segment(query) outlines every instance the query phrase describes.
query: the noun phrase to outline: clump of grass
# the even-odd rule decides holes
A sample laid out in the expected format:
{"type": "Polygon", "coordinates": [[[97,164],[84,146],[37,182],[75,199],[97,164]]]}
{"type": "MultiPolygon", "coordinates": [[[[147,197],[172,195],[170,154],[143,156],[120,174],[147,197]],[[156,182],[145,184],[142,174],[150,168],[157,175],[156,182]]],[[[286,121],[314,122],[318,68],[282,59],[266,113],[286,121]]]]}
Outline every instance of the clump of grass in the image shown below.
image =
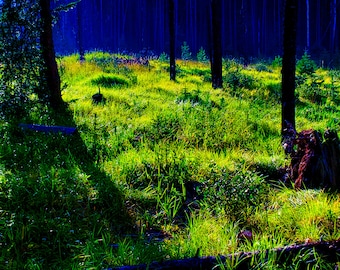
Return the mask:
{"type": "Polygon", "coordinates": [[[127,79],[124,78],[124,77],[112,74],[102,74],[92,79],[91,82],[94,86],[95,85],[108,88],[123,86],[127,86],[129,84],[127,79]]]}

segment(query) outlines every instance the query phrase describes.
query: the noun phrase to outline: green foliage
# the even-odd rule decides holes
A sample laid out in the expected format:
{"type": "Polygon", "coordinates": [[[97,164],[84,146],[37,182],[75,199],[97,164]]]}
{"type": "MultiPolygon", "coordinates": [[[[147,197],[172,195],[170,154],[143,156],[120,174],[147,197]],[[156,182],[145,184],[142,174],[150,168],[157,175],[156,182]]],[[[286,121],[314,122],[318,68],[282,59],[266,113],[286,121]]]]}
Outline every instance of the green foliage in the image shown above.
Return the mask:
{"type": "Polygon", "coordinates": [[[200,47],[200,48],[197,54],[197,61],[204,63],[207,63],[209,60],[203,47],[200,47]]]}
{"type": "Polygon", "coordinates": [[[191,60],[192,58],[192,56],[189,45],[184,41],[181,47],[181,59],[184,60],[191,60]]]}
{"type": "Polygon", "coordinates": [[[110,88],[118,86],[126,86],[130,83],[125,78],[118,75],[110,74],[103,74],[91,80],[91,83],[98,86],[110,88]]]}
{"type": "MultiPolygon", "coordinates": [[[[60,58],[59,65],[62,69],[62,80],[70,86],[63,93],[63,98],[69,105],[70,112],[48,113],[35,106],[31,109],[29,122],[55,125],[76,126],[78,133],[71,136],[23,131],[16,126],[0,120],[0,264],[9,269],[97,269],[192,257],[196,255],[209,256],[259,250],[259,255],[248,268],[260,269],[314,266],[311,260],[322,267],[326,266],[320,257],[307,250],[283,265],[268,250],[290,244],[319,239],[331,240],[340,238],[339,209],[339,196],[318,190],[296,190],[268,185],[277,182],[278,171],[286,162],[281,143],[280,71],[275,69],[270,73],[243,66],[237,59],[225,60],[224,75],[235,72],[239,78],[250,76],[252,84],[235,85],[236,97],[225,91],[213,90],[208,80],[210,70],[206,64],[190,61],[177,63],[181,73],[177,82],[169,81],[166,64],[158,60],[150,60],[149,68],[138,65],[117,64],[116,59],[125,59],[126,56],[94,52],[85,55],[86,61],[80,63],[76,55],[60,58]],[[115,91],[103,89],[107,102],[100,106],[94,106],[90,98],[98,89],[98,84],[112,77],[123,78],[129,87],[115,87],[115,91]],[[253,241],[238,241],[237,234],[244,229],[253,231],[253,241]],[[186,191],[189,183],[197,184],[195,198],[191,198],[186,191]],[[93,84],[90,79],[105,77],[93,84]]],[[[322,102],[314,103],[300,92],[296,114],[300,129],[313,128],[324,131],[327,126],[338,130],[340,115],[338,100],[339,73],[319,70],[312,76],[303,78],[297,89],[304,84],[319,88],[322,102]]],[[[236,258],[220,267],[236,267],[243,259],[236,258]]]]}
{"type": "Polygon", "coordinates": [[[1,5],[1,12],[0,23],[1,27],[0,44],[0,68],[1,72],[0,85],[1,116],[11,121],[15,118],[24,118],[32,104],[32,100],[28,98],[31,94],[43,92],[43,83],[39,76],[42,69],[42,62],[38,42],[40,34],[39,24],[40,25],[38,13],[40,8],[37,3],[32,4],[31,1],[21,1],[14,6],[12,5],[12,1],[6,0],[1,5]]]}
{"type": "Polygon", "coordinates": [[[231,220],[245,222],[255,207],[259,207],[261,204],[266,203],[269,187],[266,183],[264,178],[257,174],[246,171],[238,170],[234,172],[228,172],[225,168],[220,168],[214,164],[210,164],[210,172],[204,184],[206,190],[204,191],[207,197],[208,204],[214,209],[224,210],[230,218],[231,220]]]}
{"type": "Polygon", "coordinates": [[[276,68],[281,67],[282,67],[282,58],[279,54],[278,56],[275,56],[274,60],[272,62],[272,67],[276,68]]]}
{"type": "Polygon", "coordinates": [[[298,86],[296,91],[297,91],[298,96],[305,100],[307,100],[313,103],[322,104],[320,103],[325,102],[326,96],[325,97],[324,84],[324,79],[321,77],[314,74],[311,74],[309,78],[305,80],[302,84],[298,86]]]}
{"type": "Polygon", "coordinates": [[[297,61],[296,69],[301,75],[305,75],[309,76],[315,73],[317,67],[316,63],[312,60],[310,55],[309,55],[307,51],[305,51],[301,59],[297,61]]]}
{"type": "Polygon", "coordinates": [[[242,72],[243,71],[239,68],[235,68],[237,69],[231,69],[227,70],[227,72],[223,80],[226,84],[232,91],[231,90],[232,95],[239,95],[240,91],[244,88],[245,89],[253,89],[255,86],[255,82],[254,78],[242,72]]]}
{"type": "Polygon", "coordinates": [[[168,62],[169,60],[169,56],[164,52],[162,52],[159,57],[158,60],[162,62],[168,62]]]}
{"type": "Polygon", "coordinates": [[[197,104],[204,104],[204,100],[200,97],[200,91],[189,92],[185,89],[181,94],[176,100],[177,103],[184,102],[190,102],[192,106],[195,106],[197,104]]]}
{"type": "Polygon", "coordinates": [[[268,69],[267,65],[266,65],[263,63],[259,63],[255,65],[255,67],[256,71],[260,72],[263,71],[268,72],[272,72],[268,69]]]}

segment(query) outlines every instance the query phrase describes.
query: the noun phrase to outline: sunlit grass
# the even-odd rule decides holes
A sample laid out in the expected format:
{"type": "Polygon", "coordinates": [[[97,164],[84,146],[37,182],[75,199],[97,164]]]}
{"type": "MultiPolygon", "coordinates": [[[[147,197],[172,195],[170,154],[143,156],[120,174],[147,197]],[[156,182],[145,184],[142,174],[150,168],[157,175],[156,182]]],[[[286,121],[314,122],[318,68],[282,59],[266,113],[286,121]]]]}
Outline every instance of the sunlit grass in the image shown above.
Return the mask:
{"type": "MultiPolygon", "coordinates": [[[[11,268],[39,268],[79,269],[106,268],[127,264],[147,263],[158,260],[225,254],[243,251],[264,250],[307,241],[339,239],[339,197],[320,190],[296,190],[266,185],[279,180],[272,175],[288,162],[281,147],[280,69],[261,64],[244,67],[235,60],[225,60],[223,65],[224,89],[212,89],[209,64],[177,60],[177,81],[169,81],[168,63],[150,59],[148,67],[136,64],[122,65],[116,61],[127,56],[98,52],[85,54],[85,62],[79,62],[79,55],[72,55],[58,59],[62,83],[65,87],[63,97],[71,112],[71,117],[60,115],[53,120],[49,115],[41,119],[38,113],[32,113],[32,122],[52,124],[69,123],[76,126],[79,133],[74,137],[17,132],[11,133],[3,126],[0,173],[0,262],[11,268]],[[186,186],[187,182],[202,183],[199,210],[184,213],[186,186]],[[253,231],[253,241],[238,242],[237,235],[243,228],[253,231]],[[92,98],[100,90],[106,101],[95,105],[92,98]],[[156,241],[152,238],[156,232],[168,234],[166,238],[156,241]],[[27,255],[22,257],[23,249],[27,255]],[[228,77],[231,72],[235,77],[228,77]]],[[[338,130],[340,116],[336,99],[329,96],[325,104],[316,104],[306,99],[299,99],[296,122],[298,131],[312,128],[323,131],[328,127],[338,130]]],[[[324,77],[327,84],[331,84],[330,72],[318,69],[317,74],[324,77]]]]}

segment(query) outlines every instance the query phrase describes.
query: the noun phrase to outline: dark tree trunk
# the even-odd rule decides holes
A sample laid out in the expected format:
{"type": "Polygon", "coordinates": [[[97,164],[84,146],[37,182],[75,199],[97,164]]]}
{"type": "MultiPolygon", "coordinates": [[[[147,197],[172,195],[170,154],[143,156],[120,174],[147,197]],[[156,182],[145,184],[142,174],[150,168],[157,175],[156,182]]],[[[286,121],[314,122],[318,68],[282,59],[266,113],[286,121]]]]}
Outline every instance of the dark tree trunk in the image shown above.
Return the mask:
{"type": "Polygon", "coordinates": [[[176,81],[176,71],[175,52],[175,13],[174,0],[169,0],[169,22],[170,42],[170,80],[176,81]]]}
{"type": "Polygon", "coordinates": [[[222,11],[222,4],[221,0],[211,0],[211,5],[212,37],[212,45],[211,64],[212,86],[214,89],[218,88],[222,88],[223,81],[222,78],[222,52],[221,31],[221,27],[222,23],[221,19],[222,11]]]}
{"type": "Polygon", "coordinates": [[[77,42],[80,59],[81,62],[85,60],[84,53],[83,43],[82,36],[82,5],[81,7],[82,3],[80,1],[77,5],[77,42]]]}
{"type": "Polygon", "coordinates": [[[289,134],[287,134],[291,129],[295,130],[295,86],[296,54],[296,37],[297,15],[297,10],[298,0],[286,0],[285,3],[284,26],[283,47],[282,72],[282,136],[284,141],[289,134]]]}
{"type": "Polygon", "coordinates": [[[309,0],[306,0],[306,47],[308,51],[310,48],[310,9],[309,0]]]}
{"type": "Polygon", "coordinates": [[[52,108],[57,109],[62,105],[63,101],[62,101],[60,85],[60,79],[58,71],[57,64],[55,58],[55,54],[53,41],[52,24],[52,17],[50,7],[50,0],[40,0],[40,1],[42,28],[40,39],[40,42],[44,64],[43,76],[46,83],[47,91],[47,98],[52,108]]]}
{"type": "Polygon", "coordinates": [[[336,13],[337,7],[337,2],[336,0],[332,0],[331,6],[331,10],[332,26],[331,35],[330,46],[330,50],[332,54],[335,52],[336,45],[335,47],[336,28],[337,22],[336,23],[337,11],[336,13]]]}

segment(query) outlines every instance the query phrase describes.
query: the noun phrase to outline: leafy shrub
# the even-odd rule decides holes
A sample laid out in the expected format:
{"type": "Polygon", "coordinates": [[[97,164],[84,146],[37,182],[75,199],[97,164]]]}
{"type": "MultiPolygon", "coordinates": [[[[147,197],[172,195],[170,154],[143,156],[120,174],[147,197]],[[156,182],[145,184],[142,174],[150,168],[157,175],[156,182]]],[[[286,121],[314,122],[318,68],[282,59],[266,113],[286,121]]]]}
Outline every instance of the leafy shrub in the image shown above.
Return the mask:
{"type": "Polygon", "coordinates": [[[200,96],[200,91],[197,91],[189,92],[185,89],[177,99],[176,98],[176,103],[185,102],[190,102],[193,106],[197,104],[203,104],[204,102],[202,98],[200,96]]]}
{"type": "Polygon", "coordinates": [[[232,69],[233,70],[238,69],[242,69],[243,66],[241,62],[242,62],[242,60],[233,58],[234,59],[225,59],[224,62],[225,67],[227,71],[232,69]]]}
{"type": "Polygon", "coordinates": [[[181,56],[182,60],[191,60],[192,58],[192,56],[189,45],[187,44],[188,43],[184,41],[182,46],[181,47],[181,56]]]}
{"type": "Polygon", "coordinates": [[[260,72],[264,71],[267,72],[271,72],[271,70],[269,70],[267,66],[263,63],[259,63],[255,65],[255,67],[256,71],[260,72]]]}
{"type": "Polygon", "coordinates": [[[224,80],[227,86],[231,88],[232,90],[232,94],[236,95],[239,91],[237,90],[243,88],[249,89],[253,89],[255,86],[255,80],[250,76],[241,72],[242,71],[239,68],[235,69],[229,70],[225,76],[224,80]]]}
{"type": "Polygon", "coordinates": [[[200,48],[197,54],[197,61],[205,63],[207,63],[209,60],[203,47],[200,47],[200,48]]]}
{"type": "Polygon", "coordinates": [[[103,74],[91,80],[91,82],[92,84],[100,86],[109,88],[117,86],[126,86],[129,84],[127,80],[123,77],[115,75],[109,74],[103,74]]]}
{"type": "Polygon", "coordinates": [[[159,57],[158,60],[162,62],[166,62],[169,61],[169,56],[164,52],[162,52],[159,57]]]}
{"type": "Polygon", "coordinates": [[[85,55],[85,60],[90,63],[94,64],[100,68],[105,72],[109,72],[116,66],[115,62],[115,58],[114,56],[109,54],[110,53],[106,53],[99,51],[95,52],[93,52],[85,55]]]}
{"type": "Polygon", "coordinates": [[[256,173],[240,170],[236,172],[228,172],[225,168],[220,168],[215,164],[211,164],[210,169],[210,174],[204,184],[204,193],[209,204],[218,208],[223,208],[232,219],[237,220],[242,220],[242,218],[246,219],[250,214],[252,209],[264,203],[268,192],[268,186],[265,181],[265,179],[256,173]]]}
{"type": "Polygon", "coordinates": [[[309,101],[313,103],[321,104],[324,98],[326,97],[323,90],[324,86],[324,81],[321,77],[316,75],[312,75],[310,78],[305,80],[302,84],[297,87],[297,92],[298,96],[309,101]]]}
{"type": "Polygon", "coordinates": [[[316,63],[312,60],[309,54],[305,51],[301,59],[297,62],[297,66],[296,67],[298,72],[302,75],[311,75],[316,72],[317,67],[316,63]]]}
{"type": "Polygon", "coordinates": [[[282,57],[278,55],[279,56],[275,56],[274,60],[272,62],[272,67],[276,68],[278,67],[282,67],[282,57]]]}

